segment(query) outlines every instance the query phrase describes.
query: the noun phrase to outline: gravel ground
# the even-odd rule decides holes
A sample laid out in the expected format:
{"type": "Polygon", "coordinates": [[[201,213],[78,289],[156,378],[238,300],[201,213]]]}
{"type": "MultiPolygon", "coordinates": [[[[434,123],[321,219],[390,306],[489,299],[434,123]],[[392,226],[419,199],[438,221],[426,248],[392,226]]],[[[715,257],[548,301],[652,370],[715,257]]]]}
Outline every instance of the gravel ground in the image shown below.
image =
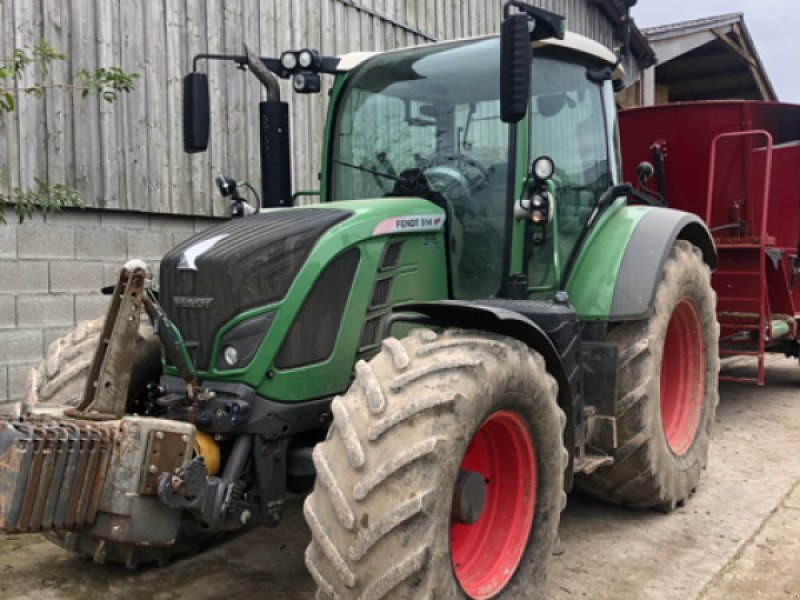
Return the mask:
{"type": "MultiPolygon", "coordinates": [[[[800,600],[800,460],[800,369],[794,359],[769,358],[767,387],[724,383],[709,467],[693,500],[670,515],[610,507],[573,495],[562,519],[560,550],[552,562],[550,595],[553,599],[640,600],[705,600],[764,599],[800,600]]],[[[302,519],[300,499],[292,499],[280,528],[254,530],[212,547],[202,554],[177,561],[162,569],[153,568],[132,572],[120,567],[98,566],[62,551],[37,536],[0,536],[0,595],[4,600],[26,598],[92,600],[124,598],[161,600],[268,597],[272,600],[312,598],[315,589],[303,566],[303,554],[309,535],[302,519]]],[[[741,370],[741,363],[728,360],[727,369],[741,370]]]]}

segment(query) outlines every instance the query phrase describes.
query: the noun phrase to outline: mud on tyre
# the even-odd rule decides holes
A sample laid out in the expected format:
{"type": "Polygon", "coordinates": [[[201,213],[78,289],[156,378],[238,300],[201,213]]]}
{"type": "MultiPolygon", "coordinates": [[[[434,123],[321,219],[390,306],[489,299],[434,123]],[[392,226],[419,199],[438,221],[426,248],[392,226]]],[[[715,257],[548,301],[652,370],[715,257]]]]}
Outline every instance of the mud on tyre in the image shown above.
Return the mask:
{"type": "Polygon", "coordinates": [[[521,342],[477,331],[447,330],[443,335],[420,329],[403,340],[385,339],[380,353],[370,362],[356,364],[356,379],[347,393],[332,402],[334,421],[326,441],[316,447],[313,454],[318,480],[303,509],[313,537],[306,554],[307,567],[318,586],[317,597],[374,600],[381,598],[535,598],[544,593],[546,570],[564,503],[563,477],[568,458],[561,439],[566,418],[556,404],[557,384],[545,370],[544,360],[521,342]],[[485,485],[486,501],[474,526],[454,520],[454,491],[460,471],[479,472],[485,485]]]}
{"type": "MultiPolygon", "coordinates": [[[[52,411],[76,406],[81,399],[94,355],[99,343],[106,317],[80,322],[71,333],[51,343],[44,359],[39,366],[33,368],[29,376],[26,395],[22,409],[23,414],[31,410],[42,409],[52,411]]],[[[149,321],[143,319],[140,326],[140,335],[131,358],[134,364],[128,394],[129,400],[138,397],[146,385],[160,374],[160,345],[157,337],[153,332],[149,321]]]]}
{"type": "Polygon", "coordinates": [[[653,314],[648,320],[610,325],[609,340],[618,346],[620,359],[618,375],[617,424],[618,448],[599,448],[614,457],[614,464],[589,474],[576,476],[576,488],[605,501],[637,507],[654,507],[669,511],[684,503],[695,490],[707,462],[708,449],[718,400],[718,345],[719,329],[715,314],[716,296],[711,287],[709,267],[704,263],[700,250],[686,241],[678,240],[673,246],[663,268],[661,279],[656,291],[653,314]]]}

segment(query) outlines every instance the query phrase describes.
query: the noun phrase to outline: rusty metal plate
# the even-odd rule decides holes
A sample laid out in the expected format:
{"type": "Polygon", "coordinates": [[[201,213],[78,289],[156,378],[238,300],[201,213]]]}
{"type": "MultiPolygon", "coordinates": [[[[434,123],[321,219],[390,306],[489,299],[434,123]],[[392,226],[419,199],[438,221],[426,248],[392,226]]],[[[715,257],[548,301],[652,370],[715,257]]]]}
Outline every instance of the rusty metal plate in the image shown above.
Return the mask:
{"type": "Polygon", "coordinates": [[[31,516],[27,528],[30,531],[40,531],[46,505],[54,474],[57,445],[60,436],[58,431],[57,424],[54,426],[43,426],[42,465],[37,485],[31,486],[35,488],[35,494],[31,516]]]}
{"type": "Polygon", "coordinates": [[[73,424],[65,424],[64,428],[67,436],[66,451],[67,456],[61,488],[56,495],[56,504],[54,512],[52,526],[55,528],[63,528],[65,524],[67,511],[72,488],[74,484],[76,471],[80,460],[81,440],[81,432],[80,428],[73,424]]]}
{"type": "Polygon", "coordinates": [[[30,467],[33,457],[34,443],[34,430],[26,426],[20,427],[8,420],[0,420],[0,436],[4,441],[5,450],[0,455],[0,521],[0,530],[12,533],[17,531],[22,500],[25,494],[30,467]]]}
{"type": "Polygon", "coordinates": [[[140,482],[139,493],[143,495],[157,495],[159,477],[163,472],[174,473],[179,469],[182,462],[186,458],[189,436],[183,433],[154,430],[149,432],[147,449],[145,454],[144,471],[140,482]]]}
{"type": "Polygon", "coordinates": [[[95,521],[98,510],[101,495],[110,462],[113,449],[113,441],[114,437],[111,431],[106,429],[101,428],[98,432],[99,434],[98,449],[98,463],[96,469],[90,497],[87,505],[86,522],[91,524],[95,521]]]}
{"type": "Polygon", "coordinates": [[[28,473],[27,482],[21,503],[17,526],[18,531],[25,532],[29,532],[29,523],[31,519],[44,461],[44,448],[46,432],[45,429],[34,424],[30,426],[33,430],[33,454],[28,473]]]}
{"type": "Polygon", "coordinates": [[[143,417],[129,417],[113,422],[100,422],[48,416],[0,417],[0,533],[30,533],[49,530],[82,531],[101,539],[124,541],[133,544],[168,544],[176,540],[182,512],[163,505],[156,496],[158,477],[162,471],[174,472],[191,453],[195,428],[190,424],[143,417]]]}
{"type": "Polygon", "coordinates": [[[97,514],[102,489],[109,463],[116,425],[89,424],[75,421],[33,416],[21,419],[0,418],[0,530],[9,533],[30,533],[55,529],[79,528],[92,525],[97,514]]]}
{"type": "Polygon", "coordinates": [[[104,343],[99,344],[92,361],[82,399],[73,415],[81,414],[89,418],[93,415],[108,419],[121,418],[126,411],[128,389],[133,366],[130,358],[138,338],[142,309],[142,300],[147,274],[139,267],[130,272],[125,269],[120,271],[119,278],[114,291],[101,336],[104,343]]]}
{"type": "Polygon", "coordinates": [[[91,447],[91,428],[80,423],[78,459],[75,470],[69,495],[67,499],[63,525],[65,528],[70,529],[74,527],[78,511],[81,494],[84,488],[88,464],[90,458],[89,454],[91,447]]]}
{"type": "Polygon", "coordinates": [[[59,427],[58,432],[59,438],[56,445],[53,472],[51,485],[48,493],[41,524],[42,529],[45,530],[52,528],[60,490],[63,484],[69,455],[69,431],[64,427],[59,427]]]}

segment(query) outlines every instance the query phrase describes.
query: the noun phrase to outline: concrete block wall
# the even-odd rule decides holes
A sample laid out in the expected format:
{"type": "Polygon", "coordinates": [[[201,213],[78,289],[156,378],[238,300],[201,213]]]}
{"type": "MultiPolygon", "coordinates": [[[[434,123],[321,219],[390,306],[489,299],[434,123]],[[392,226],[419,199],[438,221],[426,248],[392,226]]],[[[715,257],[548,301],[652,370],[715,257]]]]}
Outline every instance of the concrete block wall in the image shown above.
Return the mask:
{"type": "Polygon", "coordinates": [[[208,218],[72,209],[56,215],[37,215],[19,225],[12,211],[6,209],[6,225],[0,224],[0,415],[16,411],[24,395],[30,370],[42,360],[49,345],[56,339],[70,332],[78,322],[104,315],[110,299],[99,292],[101,287],[115,283],[119,268],[130,258],[139,258],[148,262],[157,277],[160,257],[179,242],[219,221],[208,218]]]}

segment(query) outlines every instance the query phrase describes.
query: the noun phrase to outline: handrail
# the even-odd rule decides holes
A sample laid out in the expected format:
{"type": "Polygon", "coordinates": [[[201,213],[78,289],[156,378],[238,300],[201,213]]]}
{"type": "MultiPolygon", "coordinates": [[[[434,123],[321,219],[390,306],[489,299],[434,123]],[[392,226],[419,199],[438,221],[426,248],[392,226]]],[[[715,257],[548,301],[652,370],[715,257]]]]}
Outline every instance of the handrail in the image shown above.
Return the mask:
{"type": "Polygon", "coordinates": [[[705,221],[708,227],[712,227],[713,202],[718,142],[725,139],[763,136],[766,140],[766,147],[767,151],[761,209],[761,224],[759,234],[759,313],[758,348],[758,385],[764,385],[764,367],[765,337],[771,340],[772,336],[771,318],[767,318],[767,287],[765,261],[767,236],[767,223],[769,200],[769,194],[772,176],[773,138],[767,130],[746,130],[746,131],[723,133],[716,136],[711,143],[711,148],[706,215],[705,221]]]}
{"type": "Polygon", "coordinates": [[[762,136],[767,140],[767,154],[763,195],[760,239],[764,250],[767,231],[767,219],[769,199],[769,191],[771,186],[772,172],[773,142],[773,137],[768,131],[759,129],[736,132],[723,133],[716,136],[711,143],[711,148],[706,213],[705,221],[708,227],[712,226],[711,221],[713,204],[717,149],[718,142],[723,139],[762,136]]]}

